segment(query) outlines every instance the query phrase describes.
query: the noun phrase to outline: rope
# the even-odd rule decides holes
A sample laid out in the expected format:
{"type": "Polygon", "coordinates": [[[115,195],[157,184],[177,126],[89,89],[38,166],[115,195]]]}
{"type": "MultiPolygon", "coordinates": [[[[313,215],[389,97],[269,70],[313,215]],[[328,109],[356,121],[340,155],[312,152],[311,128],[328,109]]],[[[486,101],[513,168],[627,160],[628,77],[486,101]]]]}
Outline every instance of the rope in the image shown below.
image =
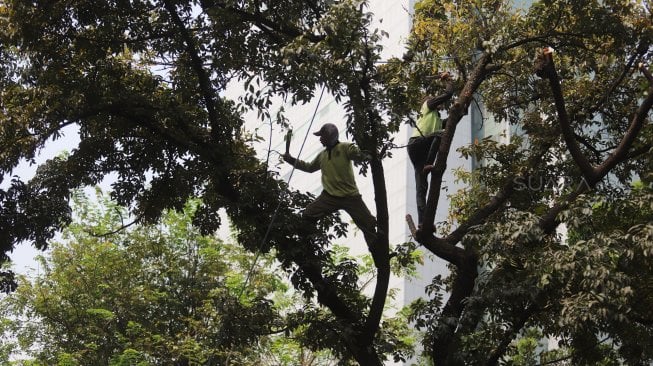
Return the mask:
{"type": "MultiPolygon", "coordinates": [[[[259,258],[261,254],[261,249],[266,242],[270,232],[273,224],[278,214],[282,202],[280,199],[276,208],[271,218],[270,223],[267,228],[266,232],[261,242],[258,247],[257,253],[252,264],[249,269],[246,277],[238,297],[240,299],[245,289],[248,285],[252,273],[254,268],[257,264],[259,258]]],[[[326,85],[322,89],[317,104],[303,140],[298,153],[296,159],[299,159],[303,150],[315,118],[317,114],[324,92],[326,85]]],[[[293,164],[290,174],[286,183],[289,185],[295,170],[295,165],[293,164]]]]}

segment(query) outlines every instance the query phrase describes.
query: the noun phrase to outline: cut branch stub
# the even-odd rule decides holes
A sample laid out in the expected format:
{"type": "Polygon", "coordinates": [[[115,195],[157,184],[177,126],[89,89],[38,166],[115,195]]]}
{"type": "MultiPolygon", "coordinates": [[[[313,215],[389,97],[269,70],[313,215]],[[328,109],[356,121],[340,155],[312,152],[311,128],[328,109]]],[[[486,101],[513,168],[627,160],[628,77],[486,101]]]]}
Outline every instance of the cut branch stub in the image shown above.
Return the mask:
{"type": "Polygon", "coordinates": [[[552,56],[553,50],[549,47],[545,47],[542,52],[537,54],[534,64],[534,71],[537,76],[541,78],[547,78],[551,77],[555,75],[555,69],[553,66],[553,61],[552,56]]]}
{"type": "Polygon", "coordinates": [[[638,67],[639,69],[645,76],[650,83],[653,83],[653,76],[644,63],[639,63],[638,67]]]}

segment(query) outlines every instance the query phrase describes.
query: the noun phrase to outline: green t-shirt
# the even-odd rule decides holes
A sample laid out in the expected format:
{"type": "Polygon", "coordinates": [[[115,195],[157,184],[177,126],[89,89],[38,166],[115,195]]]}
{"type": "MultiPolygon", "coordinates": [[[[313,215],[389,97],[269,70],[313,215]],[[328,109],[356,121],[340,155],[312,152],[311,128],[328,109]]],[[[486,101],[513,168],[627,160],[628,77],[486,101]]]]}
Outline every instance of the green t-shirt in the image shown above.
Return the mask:
{"type": "Polygon", "coordinates": [[[310,163],[297,159],[294,165],[297,169],[311,173],[321,169],[322,175],[321,179],[324,190],[331,195],[339,197],[345,197],[358,195],[359,193],[356,183],[352,165],[352,161],[359,161],[362,157],[361,151],[355,144],[347,142],[339,142],[331,149],[330,154],[328,149],[321,151],[310,163]]]}
{"type": "Polygon", "coordinates": [[[425,137],[429,136],[442,129],[442,122],[439,116],[437,109],[431,110],[427,107],[427,102],[423,102],[420,112],[421,116],[416,123],[416,127],[413,131],[412,137],[419,137],[423,136],[425,137]]]}

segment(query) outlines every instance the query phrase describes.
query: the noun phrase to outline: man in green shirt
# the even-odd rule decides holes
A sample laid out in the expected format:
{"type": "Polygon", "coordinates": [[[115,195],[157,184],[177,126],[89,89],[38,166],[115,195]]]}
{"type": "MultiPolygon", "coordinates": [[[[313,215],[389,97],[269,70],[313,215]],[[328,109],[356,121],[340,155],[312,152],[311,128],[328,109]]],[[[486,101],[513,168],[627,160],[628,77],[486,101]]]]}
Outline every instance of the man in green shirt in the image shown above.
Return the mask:
{"type": "Polygon", "coordinates": [[[450,99],[453,94],[453,85],[450,74],[447,71],[439,75],[440,80],[445,81],[446,88],[443,94],[435,97],[426,97],[421,107],[420,115],[408,144],[407,149],[409,157],[414,168],[416,187],[416,202],[418,214],[418,222],[421,228],[423,216],[426,205],[426,199],[428,188],[428,184],[427,177],[431,169],[436,156],[440,144],[441,134],[444,126],[440,118],[438,109],[440,105],[450,99]]]}
{"type": "Polygon", "coordinates": [[[363,155],[358,147],[352,143],[338,141],[338,129],[334,124],[326,123],[314,135],[319,136],[321,144],[326,147],[310,162],[303,161],[293,157],[287,152],[283,155],[284,160],[293,165],[298,169],[310,173],[321,170],[321,178],[323,190],[317,198],[304,209],[303,216],[310,218],[317,219],[341,209],[347,212],[362,232],[368,247],[373,248],[377,237],[376,226],[376,221],[362,199],[356,184],[352,165],[352,161],[359,161],[363,159],[363,155]]]}

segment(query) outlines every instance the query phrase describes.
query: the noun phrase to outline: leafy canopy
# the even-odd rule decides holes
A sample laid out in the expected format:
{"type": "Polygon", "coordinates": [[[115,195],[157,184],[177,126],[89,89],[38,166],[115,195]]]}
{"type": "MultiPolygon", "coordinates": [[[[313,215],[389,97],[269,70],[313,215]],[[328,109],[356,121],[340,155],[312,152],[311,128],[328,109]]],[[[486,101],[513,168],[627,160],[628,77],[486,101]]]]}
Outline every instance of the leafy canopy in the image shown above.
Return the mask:
{"type": "MultiPolygon", "coordinates": [[[[647,272],[635,273],[636,266],[649,266],[650,218],[644,208],[634,221],[590,235],[579,230],[601,207],[613,217],[629,198],[646,206],[646,189],[641,196],[632,189],[634,180],[651,183],[653,78],[648,70],[653,34],[649,1],[541,0],[529,6],[496,0],[424,0],[416,3],[414,24],[404,57],[379,63],[381,32],[369,28],[372,18],[364,1],[284,1],[178,0],[93,2],[81,0],[27,2],[12,0],[0,3],[1,164],[0,261],[19,242],[28,241],[43,249],[54,233],[72,220],[68,202],[74,189],[115,175],[111,196],[142,222],[155,222],[167,208],[182,210],[189,197],[202,197],[192,223],[206,234],[221,225],[217,211],[224,208],[234,226],[237,243],[250,251],[273,252],[302,294],[324,306],[303,320],[319,347],[329,347],[345,362],[379,366],[391,353],[398,359],[406,356],[398,333],[381,321],[390,284],[389,213],[383,161],[394,152],[393,135],[403,123],[412,121],[422,95],[440,90],[435,77],[440,70],[455,73],[455,95],[446,112],[447,123],[433,171],[425,217],[432,222],[437,210],[451,211],[451,220],[434,233],[422,229],[414,233],[415,241],[450,264],[451,276],[433,279],[425,299],[414,305],[413,320],[425,330],[424,351],[434,364],[499,364],[506,355],[519,354],[513,341],[524,329],[534,327],[562,340],[577,364],[593,364],[606,345],[596,338],[604,334],[615,340],[607,357],[632,363],[649,361],[651,356],[626,329],[650,334],[650,323],[636,301],[649,301],[647,272]],[[274,96],[299,104],[308,100],[323,86],[345,108],[349,135],[369,156],[379,239],[373,249],[376,281],[369,297],[360,284],[358,262],[339,256],[329,244],[347,230],[336,214],[310,226],[298,214],[311,197],[291,190],[254,155],[241,113],[253,110],[266,119],[274,96]],[[511,138],[503,145],[496,135],[462,147],[459,154],[475,159],[477,170],[460,174],[470,185],[452,200],[454,207],[439,207],[453,140],[463,133],[464,116],[479,113],[485,126],[499,123],[511,138]],[[46,141],[71,124],[77,127],[82,141],[70,154],[44,163],[31,181],[10,177],[19,161],[34,159],[46,141]],[[244,83],[245,92],[231,100],[225,90],[231,83],[244,83]],[[565,227],[580,236],[568,242],[558,230],[565,227]],[[269,219],[276,211],[278,219],[268,232],[269,219]]],[[[413,244],[398,249],[410,266],[413,244]]]]}
{"type": "Polygon", "coordinates": [[[35,365],[69,364],[74,365],[100,364],[113,365],[185,364],[265,364],[275,359],[292,358],[303,353],[328,363],[328,354],[311,352],[283,334],[293,334],[301,340],[301,331],[293,321],[312,308],[292,296],[269,257],[256,257],[235,245],[222,242],[214,237],[201,235],[192,224],[192,218],[199,204],[197,200],[189,201],[181,212],[166,211],[157,225],[136,226],[111,234],[120,225],[127,212],[103,195],[98,193],[99,203],[94,203],[78,192],[74,197],[75,221],[63,232],[62,241],[52,244],[48,254],[39,258],[39,273],[32,276],[22,276],[17,291],[2,300],[3,316],[3,334],[14,334],[2,349],[31,356],[35,365]]]}

